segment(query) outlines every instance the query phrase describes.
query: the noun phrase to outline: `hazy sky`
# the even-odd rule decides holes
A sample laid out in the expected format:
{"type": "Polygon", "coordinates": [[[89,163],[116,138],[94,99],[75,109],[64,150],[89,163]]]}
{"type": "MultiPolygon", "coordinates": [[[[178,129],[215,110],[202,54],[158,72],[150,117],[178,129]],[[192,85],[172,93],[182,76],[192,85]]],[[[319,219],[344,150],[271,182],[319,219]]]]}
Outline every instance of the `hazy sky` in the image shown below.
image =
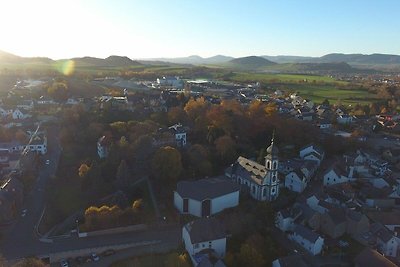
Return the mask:
{"type": "Polygon", "coordinates": [[[263,0],[166,0],[162,1],[150,0],[103,0],[0,0],[0,50],[23,56],[46,56],[54,59],[85,56],[106,57],[110,55],[124,55],[134,58],[190,56],[195,54],[205,57],[221,54],[237,57],[252,55],[289,55],[320,56],[331,52],[352,53],[383,53],[400,54],[400,0],[263,0]]]}

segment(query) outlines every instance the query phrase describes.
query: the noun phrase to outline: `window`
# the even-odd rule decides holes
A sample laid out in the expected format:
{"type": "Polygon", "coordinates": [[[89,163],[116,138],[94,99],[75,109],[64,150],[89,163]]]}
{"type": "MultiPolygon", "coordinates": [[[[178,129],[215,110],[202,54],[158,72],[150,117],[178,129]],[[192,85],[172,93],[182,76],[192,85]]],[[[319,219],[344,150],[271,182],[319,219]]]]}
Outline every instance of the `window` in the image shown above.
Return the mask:
{"type": "Polygon", "coordinates": [[[255,194],[255,186],[252,186],[252,194],[255,194]]]}
{"type": "Polygon", "coordinates": [[[197,243],[195,244],[194,245],[195,250],[197,248],[199,248],[199,244],[197,243]]]}
{"type": "Polygon", "coordinates": [[[274,194],[276,190],[274,189],[276,188],[272,188],[271,191],[272,194],[274,194]]]}
{"type": "Polygon", "coordinates": [[[263,188],[263,196],[266,196],[266,188],[263,188]]]}
{"type": "Polygon", "coordinates": [[[204,242],[202,245],[203,249],[205,246],[204,242]]]}
{"type": "Polygon", "coordinates": [[[273,169],[276,169],[277,168],[277,164],[276,160],[273,164],[273,169]]]}
{"type": "Polygon", "coordinates": [[[267,161],[267,168],[270,169],[270,161],[267,161]]]}

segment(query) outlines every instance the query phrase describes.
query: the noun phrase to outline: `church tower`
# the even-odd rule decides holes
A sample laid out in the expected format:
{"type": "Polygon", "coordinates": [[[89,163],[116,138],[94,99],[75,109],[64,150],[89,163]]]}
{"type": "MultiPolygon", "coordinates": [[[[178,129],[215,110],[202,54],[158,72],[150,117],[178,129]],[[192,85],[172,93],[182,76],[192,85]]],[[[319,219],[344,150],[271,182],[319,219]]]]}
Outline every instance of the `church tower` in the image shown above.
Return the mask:
{"type": "Polygon", "coordinates": [[[279,151],[278,149],[274,143],[274,137],[275,133],[273,131],[273,135],[271,140],[271,144],[267,149],[267,154],[265,158],[265,161],[266,173],[264,177],[263,184],[265,186],[266,196],[266,201],[272,201],[276,199],[278,197],[279,193],[279,189],[278,168],[279,161],[278,156],[279,151]]]}

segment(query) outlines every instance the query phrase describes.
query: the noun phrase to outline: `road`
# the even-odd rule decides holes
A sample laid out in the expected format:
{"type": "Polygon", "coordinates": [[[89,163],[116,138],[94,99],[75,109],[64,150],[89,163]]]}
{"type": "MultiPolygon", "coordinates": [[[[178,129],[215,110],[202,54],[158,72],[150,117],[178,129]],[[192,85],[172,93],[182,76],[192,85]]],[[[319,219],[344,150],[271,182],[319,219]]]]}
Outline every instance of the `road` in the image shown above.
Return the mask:
{"type": "Polygon", "coordinates": [[[164,229],[155,229],[142,232],[135,232],[94,237],[78,238],[75,234],[67,238],[52,240],[51,243],[39,241],[40,236],[37,231],[37,227],[45,207],[46,201],[44,189],[48,180],[56,173],[58,162],[61,152],[61,148],[59,142],[57,129],[54,128],[48,131],[48,152],[43,161],[50,160],[50,164],[43,163],[36,182],[32,190],[24,201],[24,209],[28,210],[25,217],[18,216],[13,224],[8,227],[3,236],[1,244],[1,253],[5,259],[12,261],[26,257],[33,256],[43,256],[55,253],[80,249],[93,248],[105,246],[137,243],[156,240],[160,242],[161,246],[179,244],[180,240],[180,227],[175,227],[164,229]]]}
{"type": "Polygon", "coordinates": [[[36,232],[36,228],[45,206],[45,194],[44,190],[47,182],[50,177],[56,173],[58,161],[61,153],[61,148],[59,144],[58,133],[58,129],[54,127],[47,131],[48,141],[48,152],[44,157],[43,166],[41,166],[36,182],[31,191],[24,199],[24,205],[23,209],[27,209],[26,217],[17,216],[16,221],[7,228],[3,236],[1,248],[1,252],[6,258],[15,257],[23,255],[27,255],[31,252],[30,248],[35,247],[38,241],[38,237],[36,232]],[[50,160],[50,164],[46,165],[44,162],[48,159],[50,160]]]}

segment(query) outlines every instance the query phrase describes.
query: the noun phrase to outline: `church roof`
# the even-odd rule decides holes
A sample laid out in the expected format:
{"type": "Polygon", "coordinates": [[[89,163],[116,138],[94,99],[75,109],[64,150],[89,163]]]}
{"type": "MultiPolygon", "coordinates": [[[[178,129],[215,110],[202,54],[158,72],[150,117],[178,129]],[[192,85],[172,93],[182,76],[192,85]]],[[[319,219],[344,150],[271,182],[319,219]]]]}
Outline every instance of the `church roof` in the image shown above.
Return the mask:
{"type": "Polygon", "coordinates": [[[266,167],[258,163],[248,159],[240,156],[237,160],[232,169],[232,173],[233,172],[238,176],[239,176],[243,179],[249,180],[258,184],[261,184],[263,179],[266,174],[266,167]]]}

